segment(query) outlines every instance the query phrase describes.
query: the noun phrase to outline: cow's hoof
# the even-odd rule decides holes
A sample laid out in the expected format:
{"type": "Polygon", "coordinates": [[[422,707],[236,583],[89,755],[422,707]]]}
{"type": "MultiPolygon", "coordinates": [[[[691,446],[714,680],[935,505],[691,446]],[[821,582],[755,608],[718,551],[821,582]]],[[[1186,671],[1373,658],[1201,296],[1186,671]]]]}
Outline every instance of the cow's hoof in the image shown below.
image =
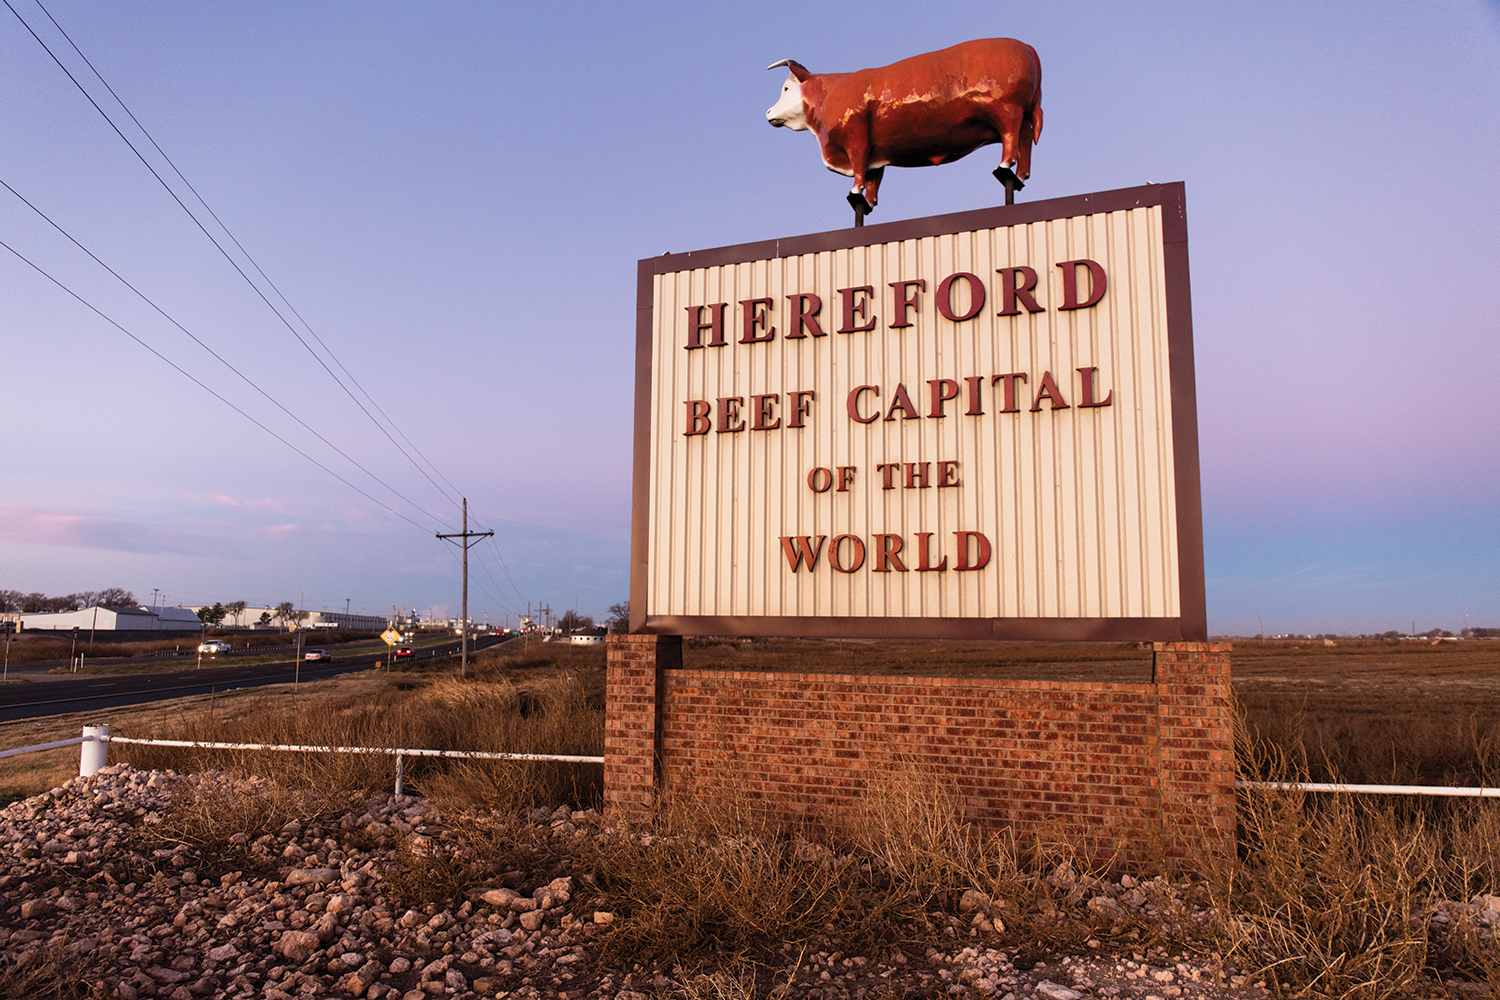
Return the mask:
{"type": "Polygon", "coordinates": [[[862,193],[856,190],[850,192],[846,197],[850,205],[858,211],[868,214],[872,212],[875,206],[866,199],[862,193]]]}

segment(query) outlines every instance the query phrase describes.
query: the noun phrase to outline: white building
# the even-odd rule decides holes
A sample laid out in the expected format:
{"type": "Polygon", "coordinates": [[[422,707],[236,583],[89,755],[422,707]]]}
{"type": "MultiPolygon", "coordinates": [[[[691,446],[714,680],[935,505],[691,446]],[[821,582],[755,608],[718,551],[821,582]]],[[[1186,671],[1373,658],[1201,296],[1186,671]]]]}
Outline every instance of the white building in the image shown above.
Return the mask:
{"type": "MultiPolygon", "coordinates": [[[[388,616],[329,611],[315,612],[306,612],[299,624],[300,628],[339,629],[351,631],[380,631],[385,629],[390,621],[388,616]]],[[[276,607],[248,607],[238,614],[227,614],[222,623],[223,628],[284,629],[286,625],[276,618],[276,607]],[[262,615],[266,620],[266,624],[262,624],[262,615]]],[[[196,616],[199,607],[189,608],[196,616]]]]}
{"type": "Polygon", "coordinates": [[[166,607],[153,610],[143,607],[92,607],[75,611],[48,613],[18,613],[14,617],[19,623],[18,628],[23,631],[60,631],[73,629],[107,631],[173,631],[198,630],[202,624],[192,609],[180,607],[166,607]]]}

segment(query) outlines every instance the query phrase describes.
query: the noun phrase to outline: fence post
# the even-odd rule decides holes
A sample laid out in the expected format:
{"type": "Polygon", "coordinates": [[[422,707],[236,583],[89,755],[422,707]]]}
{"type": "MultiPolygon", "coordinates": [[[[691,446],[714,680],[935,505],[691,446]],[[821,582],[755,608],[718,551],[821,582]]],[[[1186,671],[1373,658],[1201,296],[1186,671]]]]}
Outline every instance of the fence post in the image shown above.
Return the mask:
{"type": "Polygon", "coordinates": [[[401,797],[404,793],[404,756],[397,752],[396,759],[395,797],[401,797]]]}
{"type": "Polygon", "coordinates": [[[91,776],[107,764],[109,726],[105,724],[84,726],[82,732],[84,742],[80,744],[80,776],[91,776]]]}

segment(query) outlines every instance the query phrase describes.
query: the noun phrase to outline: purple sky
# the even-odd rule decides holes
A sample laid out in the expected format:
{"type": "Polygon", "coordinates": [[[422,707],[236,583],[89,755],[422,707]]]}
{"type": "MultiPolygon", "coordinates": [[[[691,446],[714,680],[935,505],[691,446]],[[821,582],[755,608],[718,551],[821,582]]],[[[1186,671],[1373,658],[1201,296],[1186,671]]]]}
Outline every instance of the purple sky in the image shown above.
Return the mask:
{"type": "MultiPolygon", "coordinates": [[[[639,257],[845,227],[845,180],[822,169],[812,136],[771,129],[763,119],[785,75],[762,67],[789,56],[818,71],[877,65],[973,37],[1008,35],[1030,42],[1043,59],[1045,127],[1023,201],[1182,179],[1188,195],[1211,632],[1241,634],[1500,625],[1500,4],[964,4],[645,4],[51,3],[52,14],[324,343],[410,442],[405,459],[208,241],[10,11],[0,11],[0,177],[314,430],[412,502],[401,500],[285,415],[0,188],[0,239],[223,396],[381,502],[366,499],[255,426],[0,249],[0,413],[7,433],[0,483],[0,587],[56,593],[116,586],[182,603],[291,600],[309,608],[458,610],[457,554],[431,536],[456,527],[458,495],[496,538],[475,548],[470,612],[513,623],[529,602],[598,615],[626,596],[635,265],[639,257]]],[[[993,148],[944,168],[888,171],[875,222],[996,204],[993,148]]],[[[171,176],[33,0],[11,2],[166,176],[171,176]]]]}

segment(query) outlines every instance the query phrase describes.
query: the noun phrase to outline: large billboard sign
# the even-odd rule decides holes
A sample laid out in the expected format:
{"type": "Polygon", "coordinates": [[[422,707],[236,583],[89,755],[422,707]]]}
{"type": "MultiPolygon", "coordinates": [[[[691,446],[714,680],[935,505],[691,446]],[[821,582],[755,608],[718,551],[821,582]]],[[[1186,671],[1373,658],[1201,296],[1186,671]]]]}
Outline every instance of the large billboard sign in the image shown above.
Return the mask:
{"type": "Polygon", "coordinates": [[[631,594],[631,631],[676,634],[1179,640],[1206,639],[1195,397],[1184,188],[1177,182],[645,259],[639,265],[631,594]]]}

